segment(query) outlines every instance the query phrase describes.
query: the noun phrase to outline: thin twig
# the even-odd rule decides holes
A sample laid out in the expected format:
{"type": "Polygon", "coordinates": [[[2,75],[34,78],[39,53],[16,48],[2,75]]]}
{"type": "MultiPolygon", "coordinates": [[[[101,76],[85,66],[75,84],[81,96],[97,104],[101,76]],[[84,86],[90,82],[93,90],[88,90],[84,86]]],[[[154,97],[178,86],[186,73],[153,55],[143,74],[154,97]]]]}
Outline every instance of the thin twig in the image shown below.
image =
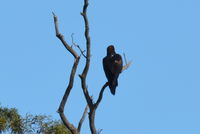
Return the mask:
{"type": "Polygon", "coordinates": [[[127,64],[127,62],[126,57],[124,52],[123,54],[125,61],[126,66],[127,64]]]}
{"type": "Polygon", "coordinates": [[[103,129],[99,129],[101,130],[98,130],[98,134],[100,134],[101,133],[103,129]]]}
{"type": "Polygon", "coordinates": [[[57,38],[59,38],[62,43],[67,50],[75,57],[73,58],[78,58],[79,57],[77,53],[71,48],[65,40],[63,35],[59,32],[58,25],[58,19],[56,15],[54,15],[56,14],[52,12],[54,19],[55,29],[57,38]]]}
{"type": "Polygon", "coordinates": [[[84,57],[87,58],[85,54],[84,55],[85,50],[82,50],[79,45],[74,42],[74,38],[73,37],[74,33],[72,33],[71,36],[72,40],[72,44],[79,49],[79,50],[84,57]]]}
{"type": "Polygon", "coordinates": [[[122,69],[122,71],[123,71],[129,68],[132,63],[132,61],[128,62],[128,64],[124,65],[122,69]]]}
{"type": "Polygon", "coordinates": [[[132,63],[132,61],[129,61],[127,64],[127,61],[125,53],[123,53],[124,58],[125,62],[125,64],[122,69],[122,71],[123,71],[129,68],[132,63]]]}
{"type": "Polygon", "coordinates": [[[88,110],[88,105],[86,105],[85,109],[81,118],[78,125],[78,129],[77,127],[79,133],[80,133],[83,121],[84,121],[88,110]]]}

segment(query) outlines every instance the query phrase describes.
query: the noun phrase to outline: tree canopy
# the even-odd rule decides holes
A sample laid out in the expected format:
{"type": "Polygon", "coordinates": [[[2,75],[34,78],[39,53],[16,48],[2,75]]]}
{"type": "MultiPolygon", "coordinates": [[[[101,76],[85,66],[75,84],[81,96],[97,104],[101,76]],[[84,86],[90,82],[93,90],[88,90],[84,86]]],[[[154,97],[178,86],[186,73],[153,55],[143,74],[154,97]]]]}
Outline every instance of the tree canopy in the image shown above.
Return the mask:
{"type": "Polygon", "coordinates": [[[0,133],[5,132],[13,134],[29,134],[33,133],[40,134],[71,134],[69,131],[63,124],[60,120],[55,120],[51,118],[51,116],[42,115],[38,115],[26,114],[25,118],[21,116],[16,108],[12,108],[2,107],[0,105],[0,133]]]}

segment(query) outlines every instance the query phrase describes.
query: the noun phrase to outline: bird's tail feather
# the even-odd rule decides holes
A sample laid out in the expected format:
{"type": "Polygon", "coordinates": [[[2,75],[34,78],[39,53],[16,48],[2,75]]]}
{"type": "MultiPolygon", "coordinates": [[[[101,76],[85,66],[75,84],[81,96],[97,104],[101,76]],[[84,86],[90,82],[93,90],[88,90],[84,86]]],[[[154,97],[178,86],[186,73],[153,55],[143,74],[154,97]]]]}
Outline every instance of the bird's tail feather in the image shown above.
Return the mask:
{"type": "Polygon", "coordinates": [[[109,86],[110,90],[113,95],[115,95],[116,88],[118,85],[118,81],[117,80],[112,82],[109,84],[109,86]]]}

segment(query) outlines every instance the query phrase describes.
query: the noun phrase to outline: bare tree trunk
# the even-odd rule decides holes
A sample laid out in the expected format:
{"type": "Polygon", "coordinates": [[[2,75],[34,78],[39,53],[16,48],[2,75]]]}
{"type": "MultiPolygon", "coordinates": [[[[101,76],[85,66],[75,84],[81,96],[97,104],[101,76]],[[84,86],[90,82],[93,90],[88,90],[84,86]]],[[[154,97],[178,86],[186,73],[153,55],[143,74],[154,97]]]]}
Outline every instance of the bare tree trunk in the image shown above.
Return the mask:
{"type": "Polygon", "coordinates": [[[97,134],[97,132],[95,126],[95,115],[96,109],[89,112],[89,120],[90,130],[92,133],[93,134],[97,134]]]}

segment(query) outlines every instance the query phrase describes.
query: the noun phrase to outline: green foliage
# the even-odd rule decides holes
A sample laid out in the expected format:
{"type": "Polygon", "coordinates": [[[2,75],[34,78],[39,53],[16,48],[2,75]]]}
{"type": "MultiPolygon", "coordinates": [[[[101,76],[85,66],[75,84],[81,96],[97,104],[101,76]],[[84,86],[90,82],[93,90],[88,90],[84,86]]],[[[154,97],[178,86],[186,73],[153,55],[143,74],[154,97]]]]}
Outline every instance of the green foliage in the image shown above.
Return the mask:
{"type": "Polygon", "coordinates": [[[6,129],[6,125],[7,123],[5,118],[4,117],[0,117],[0,132],[7,130],[6,129]]]}
{"type": "Polygon", "coordinates": [[[24,123],[25,127],[24,129],[26,133],[30,133],[33,132],[31,133],[46,134],[70,134],[69,130],[60,122],[62,121],[52,120],[50,116],[42,115],[38,115],[34,116],[30,114],[27,114],[25,118],[24,119],[24,123]]]}
{"type": "Polygon", "coordinates": [[[48,134],[53,134],[51,133],[56,134],[70,134],[69,130],[67,129],[66,128],[62,123],[58,122],[54,122],[53,125],[51,125],[47,131],[48,134]]]}
{"type": "Polygon", "coordinates": [[[42,115],[35,115],[27,114],[23,119],[22,117],[15,108],[6,108],[0,107],[0,133],[2,132],[6,132],[14,134],[28,134],[32,133],[39,134],[71,134],[67,128],[66,128],[60,120],[52,120],[50,116],[42,115]]]}
{"type": "Polygon", "coordinates": [[[4,108],[0,107],[0,132],[9,131],[7,132],[12,132],[14,134],[19,134],[23,133],[22,126],[23,128],[23,120],[19,114],[18,113],[17,109],[13,108],[7,109],[9,108],[4,108]]]}

